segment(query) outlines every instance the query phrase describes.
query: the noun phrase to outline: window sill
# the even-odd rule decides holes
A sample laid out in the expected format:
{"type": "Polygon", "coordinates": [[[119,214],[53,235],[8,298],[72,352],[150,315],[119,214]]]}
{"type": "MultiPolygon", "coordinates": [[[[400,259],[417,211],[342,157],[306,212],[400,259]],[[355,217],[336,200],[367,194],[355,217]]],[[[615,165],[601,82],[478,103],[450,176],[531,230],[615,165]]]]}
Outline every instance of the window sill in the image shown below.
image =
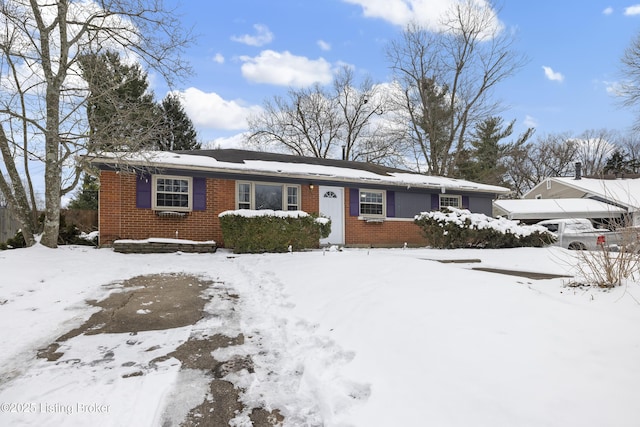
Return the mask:
{"type": "Polygon", "coordinates": [[[161,211],[157,210],[155,212],[158,217],[165,218],[182,218],[188,216],[189,212],[168,211],[161,211]]]}
{"type": "Polygon", "coordinates": [[[385,220],[385,218],[379,217],[359,217],[359,219],[364,221],[368,223],[383,223],[385,220]]]}

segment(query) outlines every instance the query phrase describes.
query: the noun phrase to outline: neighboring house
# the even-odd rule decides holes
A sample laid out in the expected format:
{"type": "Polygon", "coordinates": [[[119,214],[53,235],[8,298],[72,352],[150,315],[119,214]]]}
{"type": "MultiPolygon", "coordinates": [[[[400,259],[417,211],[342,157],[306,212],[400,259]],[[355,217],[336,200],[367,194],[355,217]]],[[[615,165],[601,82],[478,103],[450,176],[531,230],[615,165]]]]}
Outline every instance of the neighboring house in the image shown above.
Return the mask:
{"type": "Polygon", "coordinates": [[[585,218],[594,219],[598,222],[607,219],[611,219],[618,220],[627,212],[626,209],[593,199],[585,198],[568,198],[564,199],[502,199],[494,201],[493,216],[499,217],[500,216],[515,220],[519,220],[524,223],[534,223],[548,219],[579,218],[585,218]]]}
{"type": "Polygon", "coordinates": [[[428,176],[368,163],[325,159],[231,149],[174,152],[112,153],[91,157],[90,161],[100,169],[99,218],[100,244],[107,245],[118,239],[177,238],[200,241],[213,240],[224,246],[218,215],[223,211],[243,209],[301,210],[310,213],[320,213],[332,219],[331,235],[319,243],[355,246],[382,246],[423,245],[425,241],[418,226],[413,221],[415,214],[448,206],[463,208],[490,216],[493,198],[510,192],[507,188],[441,177],[428,176]]]}
{"type": "Polygon", "coordinates": [[[620,178],[612,175],[598,178],[586,177],[581,177],[579,165],[577,165],[575,177],[551,177],[538,184],[528,192],[519,200],[502,200],[494,202],[494,215],[501,215],[530,222],[535,219],[540,220],[562,218],[588,218],[597,223],[606,223],[612,220],[623,221],[628,225],[640,225],[640,177],[627,177],[620,178]]]}

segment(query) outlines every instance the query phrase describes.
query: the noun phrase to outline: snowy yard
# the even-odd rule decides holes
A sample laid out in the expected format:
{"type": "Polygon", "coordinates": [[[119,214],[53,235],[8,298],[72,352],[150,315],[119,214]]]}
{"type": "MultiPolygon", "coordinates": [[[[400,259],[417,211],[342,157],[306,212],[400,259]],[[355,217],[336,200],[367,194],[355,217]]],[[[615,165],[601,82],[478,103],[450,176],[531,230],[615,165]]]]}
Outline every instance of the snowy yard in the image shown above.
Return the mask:
{"type": "MultiPolygon", "coordinates": [[[[541,280],[474,270],[479,267],[572,275],[573,254],[560,248],[485,250],[375,249],[320,250],[290,254],[234,255],[222,249],[214,254],[123,255],[110,250],[74,246],[52,250],[40,247],[0,252],[0,425],[25,426],[145,426],[178,425],[188,411],[205,400],[208,380],[196,372],[182,369],[172,357],[149,368],[150,360],[170,353],[191,336],[219,333],[245,336],[245,344],[214,352],[218,361],[238,354],[251,356],[255,370],[229,374],[228,379],[244,390],[240,398],[247,407],[279,408],[286,425],[303,426],[582,426],[637,426],[640,419],[640,284],[633,283],[610,291],[566,287],[567,278],[541,280]],[[118,285],[131,277],[158,273],[186,273],[211,280],[217,289],[239,296],[233,308],[213,297],[205,307],[210,315],[193,325],[167,330],[139,332],[134,338],[121,334],[77,335],[61,345],[62,357],[54,362],[35,357],[38,349],[45,348],[59,337],[82,324],[96,309],[84,300],[100,300],[123,289],[118,285]],[[441,263],[437,260],[482,260],[478,262],[441,263]]],[[[250,425],[243,411],[233,420],[236,426],[250,425]]]]}

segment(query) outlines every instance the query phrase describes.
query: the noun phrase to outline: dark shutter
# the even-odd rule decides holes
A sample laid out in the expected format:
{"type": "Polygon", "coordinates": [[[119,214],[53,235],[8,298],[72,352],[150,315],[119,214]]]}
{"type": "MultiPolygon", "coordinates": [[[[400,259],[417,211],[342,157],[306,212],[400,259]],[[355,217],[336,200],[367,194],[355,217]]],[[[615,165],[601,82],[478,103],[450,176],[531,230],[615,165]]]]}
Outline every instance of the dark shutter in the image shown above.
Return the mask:
{"type": "Polygon", "coordinates": [[[349,208],[350,216],[359,216],[359,190],[356,188],[350,188],[349,191],[349,200],[350,200],[349,204],[349,208]]]}
{"type": "Polygon", "coordinates": [[[465,209],[469,209],[469,196],[462,196],[462,208],[465,209]]]}
{"type": "Polygon", "coordinates": [[[142,174],[137,176],[136,192],[136,207],[142,209],[151,209],[152,205],[152,177],[146,174],[142,174]]]}
{"type": "Polygon", "coordinates": [[[438,210],[440,209],[439,202],[439,195],[437,194],[431,194],[431,210],[438,210]]]}
{"type": "Polygon", "coordinates": [[[396,216],[395,211],[395,192],[393,191],[387,191],[386,194],[386,216],[389,217],[394,217],[396,216]]]}
{"type": "Polygon", "coordinates": [[[201,211],[206,210],[206,178],[198,177],[193,177],[193,202],[192,206],[194,211],[201,211]]]}

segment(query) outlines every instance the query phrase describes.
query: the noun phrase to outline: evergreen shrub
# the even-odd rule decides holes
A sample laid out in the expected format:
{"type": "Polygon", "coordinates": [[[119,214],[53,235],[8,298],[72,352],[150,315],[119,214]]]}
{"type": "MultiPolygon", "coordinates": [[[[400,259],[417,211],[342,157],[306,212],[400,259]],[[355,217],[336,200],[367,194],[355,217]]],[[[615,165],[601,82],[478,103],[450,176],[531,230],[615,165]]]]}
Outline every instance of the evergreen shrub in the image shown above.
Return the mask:
{"type": "Polygon", "coordinates": [[[534,225],[523,225],[516,221],[500,218],[493,218],[482,214],[472,213],[467,209],[444,208],[440,211],[424,212],[415,217],[414,222],[420,226],[429,246],[436,248],[503,248],[526,247],[542,247],[554,243],[555,238],[545,227],[534,225]]]}
{"type": "Polygon", "coordinates": [[[262,253],[266,252],[279,253],[314,248],[318,247],[320,239],[328,236],[330,232],[330,219],[314,214],[310,215],[302,211],[284,211],[262,210],[258,211],[246,210],[224,211],[219,215],[225,248],[233,248],[234,253],[262,253]]]}

